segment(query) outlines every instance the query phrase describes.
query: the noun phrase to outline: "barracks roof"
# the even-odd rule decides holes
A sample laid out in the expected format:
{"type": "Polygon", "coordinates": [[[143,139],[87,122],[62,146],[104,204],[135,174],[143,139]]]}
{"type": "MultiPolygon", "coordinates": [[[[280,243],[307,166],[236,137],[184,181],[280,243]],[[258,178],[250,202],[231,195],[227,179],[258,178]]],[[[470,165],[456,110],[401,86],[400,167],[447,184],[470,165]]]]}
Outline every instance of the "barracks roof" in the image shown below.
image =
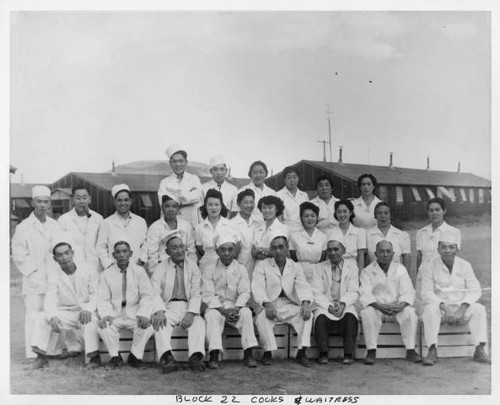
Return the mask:
{"type": "Polygon", "coordinates": [[[13,198],[27,198],[31,199],[32,197],[32,188],[36,185],[45,185],[47,184],[33,183],[23,183],[25,184],[17,183],[11,183],[10,186],[10,197],[13,198]]]}
{"type": "Polygon", "coordinates": [[[332,163],[320,161],[303,160],[302,162],[323,170],[332,172],[339,176],[355,182],[361,174],[370,173],[374,175],[380,184],[395,185],[436,186],[467,187],[482,187],[491,188],[491,181],[470,173],[405,168],[359,164],[341,164],[337,162],[332,163]]]}

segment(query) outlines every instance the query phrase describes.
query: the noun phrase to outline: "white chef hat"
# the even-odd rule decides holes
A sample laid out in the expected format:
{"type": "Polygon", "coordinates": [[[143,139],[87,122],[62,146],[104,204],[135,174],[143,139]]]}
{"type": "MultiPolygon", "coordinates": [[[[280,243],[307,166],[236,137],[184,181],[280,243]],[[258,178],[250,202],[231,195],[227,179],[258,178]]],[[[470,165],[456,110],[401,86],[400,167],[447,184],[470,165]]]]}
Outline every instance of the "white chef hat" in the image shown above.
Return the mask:
{"type": "Polygon", "coordinates": [[[53,252],[56,246],[60,245],[61,244],[66,244],[70,245],[71,249],[75,247],[74,239],[72,235],[70,233],[66,232],[59,232],[53,237],[51,245],[51,251],[53,252]]]}
{"type": "Polygon", "coordinates": [[[178,196],[177,196],[172,193],[167,193],[169,192],[162,194],[161,197],[162,205],[164,201],[164,197],[168,197],[170,199],[174,201],[178,204],[180,204],[180,200],[178,196]]]}
{"type": "Polygon", "coordinates": [[[168,158],[171,159],[172,156],[177,153],[181,153],[187,160],[187,153],[182,145],[178,143],[175,143],[168,146],[165,152],[168,158]]]}
{"type": "Polygon", "coordinates": [[[128,191],[130,194],[130,189],[128,185],[126,184],[117,184],[119,185],[115,185],[111,188],[111,192],[113,199],[114,199],[119,192],[124,191],[128,191]]]}
{"type": "Polygon", "coordinates": [[[162,237],[161,242],[166,246],[169,241],[174,238],[176,238],[176,237],[181,239],[183,243],[186,243],[186,241],[183,233],[178,230],[173,230],[168,232],[162,237]]]}
{"type": "Polygon", "coordinates": [[[111,251],[114,251],[115,246],[120,242],[124,242],[129,245],[130,250],[134,250],[132,248],[132,243],[129,237],[124,235],[120,235],[122,236],[118,236],[111,238],[111,242],[113,242],[109,245],[109,249],[110,247],[111,251]]]}
{"type": "Polygon", "coordinates": [[[275,229],[277,230],[273,230],[270,234],[269,241],[269,247],[273,240],[279,237],[283,237],[284,238],[288,241],[288,234],[285,230],[281,229],[275,229]]]}
{"type": "Polygon", "coordinates": [[[460,236],[458,232],[454,232],[446,231],[445,232],[441,232],[439,238],[439,242],[443,242],[456,244],[458,248],[459,247],[460,241],[460,236]]]}
{"type": "Polygon", "coordinates": [[[217,249],[222,245],[226,243],[231,243],[235,244],[239,241],[238,240],[237,236],[232,232],[228,231],[226,228],[224,231],[220,232],[217,233],[215,239],[215,244],[217,249]]]}
{"type": "Polygon", "coordinates": [[[212,168],[215,166],[224,164],[225,165],[226,165],[226,161],[223,155],[221,153],[210,158],[209,163],[210,168],[212,168]]]}
{"type": "Polygon", "coordinates": [[[327,243],[331,242],[335,242],[334,241],[338,243],[346,250],[346,248],[342,240],[342,239],[337,236],[333,234],[330,234],[327,239],[327,243]]]}
{"type": "Polygon", "coordinates": [[[32,197],[33,199],[39,197],[49,197],[50,199],[51,193],[51,192],[49,188],[45,186],[39,185],[37,185],[32,188],[32,197]]]}

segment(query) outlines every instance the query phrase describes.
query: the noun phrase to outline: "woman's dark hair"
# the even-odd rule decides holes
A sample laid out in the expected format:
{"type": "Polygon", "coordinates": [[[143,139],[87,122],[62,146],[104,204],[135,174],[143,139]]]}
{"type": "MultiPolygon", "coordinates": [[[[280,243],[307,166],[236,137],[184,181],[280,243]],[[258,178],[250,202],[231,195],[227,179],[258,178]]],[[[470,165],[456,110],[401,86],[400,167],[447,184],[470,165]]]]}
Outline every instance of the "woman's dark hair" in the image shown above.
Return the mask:
{"type": "Polygon", "coordinates": [[[377,186],[378,183],[376,177],[371,174],[365,173],[358,177],[357,183],[358,185],[358,189],[361,189],[361,183],[364,178],[369,178],[371,181],[374,187],[374,191],[376,190],[377,186]]]}
{"type": "Polygon", "coordinates": [[[301,221],[303,215],[306,210],[312,210],[316,215],[317,217],[319,214],[319,207],[312,203],[308,201],[301,203],[299,207],[300,211],[300,215],[301,221]]]}
{"type": "Polygon", "coordinates": [[[294,166],[288,166],[284,168],[282,174],[284,180],[289,173],[294,173],[299,177],[300,177],[299,175],[298,168],[294,166]]]}
{"type": "Polygon", "coordinates": [[[255,201],[255,194],[253,190],[249,189],[245,189],[237,194],[237,204],[239,205],[244,198],[248,196],[253,198],[255,201]]]}
{"type": "Polygon", "coordinates": [[[386,207],[391,211],[391,207],[390,206],[387,202],[383,201],[377,203],[374,209],[374,216],[376,219],[376,215],[378,208],[385,206],[386,207]]]}
{"type": "Polygon", "coordinates": [[[220,215],[223,217],[227,217],[228,211],[227,207],[224,205],[222,193],[217,190],[213,189],[209,189],[206,194],[204,200],[204,202],[202,207],[200,207],[200,212],[203,219],[206,219],[208,216],[208,212],[206,206],[209,197],[210,198],[215,198],[220,200],[221,204],[221,211],[220,215]]]}
{"type": "Polygon", "coordinates": [[[267,167],[265,163],[261,161],[254,161],[250,166],[248,174],[248,177],[251,178],[251,173],[254,167],[259,165],[262,166],[265,172],[267,178],[268,172],[268,171],[267,167]]]}
{"type": "Polygon", "coordinates": [[[262,204],[270,205],[274,205],[276,208],[276,217],[278,217],[283,214],[284,208],[284,204],[282,200],[278,197],[271,195],[269,195],[261,198],[258,203],[258,208],[261,212],[262,204]]]}
{"type": "Polygon", "coordinates": [[[329,183],[333,191],[333,185],[332,181],[330,177],[326,175],[320,175],[316,180],[316,184],[315,182],[316,189],[317,189],[319,182],[324,181],[322,180],[327,180],[329,183]]]}
{"type": "Polygon", "coordinates": [[[336,201],[334,205],[334,218],[338,220],[336,213],[337,208],[341,205],[345,205],[349,210],[351,213],[349,220],[351,223],[354,217],[355,219],[354,208],[354,207],[351,201],[346,199],[342,199],[337,201],[336,201]]]}
{"type": "Polygon", "coordinates": [[[436,197],[431,199],[427,202],[427,209],[429,209],[430,205],[430,204],[435,203],[439,204],[443,211],[446,210],[446,205],[445,201],[442,198],[436,197]]]}

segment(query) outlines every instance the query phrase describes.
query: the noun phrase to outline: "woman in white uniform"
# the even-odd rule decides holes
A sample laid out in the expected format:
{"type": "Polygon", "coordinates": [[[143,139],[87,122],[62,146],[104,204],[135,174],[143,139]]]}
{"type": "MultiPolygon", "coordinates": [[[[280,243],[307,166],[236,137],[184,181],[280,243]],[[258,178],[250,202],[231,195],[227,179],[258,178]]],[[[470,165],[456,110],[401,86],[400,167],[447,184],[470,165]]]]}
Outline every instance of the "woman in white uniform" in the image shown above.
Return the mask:
{"type": "Polygon", "coordinates": [[[384,239],[392,243],[394,253],[393,261],[398,262],[404,265],[410,274],[411,266],[410,249],[410,238],[408,233],[397,228],[391,224],[391,214],[389,204],[385,202],[379,202],[375,208],[375,217],[377,221],[377,226],[367,231],[367,249],[370,262],[376,261],[375,251],[377,243],[384,239]]]}
{"type": "Polygon", "coordinates": [[[300,204],[300,217],[303,229],[292,233],[290,239],[289,247],[290,251],[290,257],[295,261],[301,264],[301,266],[308,281],[311,283],[313,278],[314,265],[325,259],[326,255],[327,236],[316,228],[318,221],[319,207],[308,201],[300,204]]]}
{"type": "Polygon", "coordinates": [[[269,248],[272,235],[277,231],[283,231],[289,238],[289,230],[287,226],[281,222],[278,218],[283,213],[284,205],[281,199],[275,196],[267,196],[260,199],[258,203],[258,208],[263,216],[264,221],[256,224],[254,231],[252,251],[252,255],[256,261],[255,264],[262,260],[272,257],[269,248]]]}
{"type": "Polygon", "coordinates": [[[366,243],[366,231],[362,228],[358,228],[351,223],[355,217],[353,204],[348,200],[341,199],[335,203],[335,217],[339,223],[337,227],[330,229],[327,235],[328,240],[338,240],[345,246],[346,251],[343,257],[346,262],[348,260],[357,265],[359,271],[363,270],[365,265],[366,243]]]}
{"type": "Polygon", "coordinates": [[[318,221],[317,228],[326,234],[328,230],[337,226],[338,226],[338,222],[334,217],[334,213],[335,209],[334,204],[339,199],[332,195],[333,185],[330,177],[323,175],[316,179],[316,188],[318,195],[310,201],[319,208],[318,221]]]}
{"type": "Polygon", "coordinates": [[[209,189],[206,193],[203,206],[200,209],[203,221],[195,227],[195,243],[197,252],[199,259],[199,268],[202,275],[207,266],[216,264],[218,257],[216,250],[215,240],[218,233],[229,232],[235,235],[237,240],[241,240],[237,231],[233,226],[230,221],[226,218],[228,211],[223,202],[223,198],[221,193],[214,189],[209,189]]]}
{"type": "Polygon", "coordinates": [[[381,201],[374,193],[377,186],[377,179],[371,174],[362,174],[358,179],[357,183],[361,194],[360,197],[352,201],[354,208],[355,220],[354,218],[353,224],[358,227],[361,227],[367,230],[378,225],[374,215],[375,206],[381,201]]]}

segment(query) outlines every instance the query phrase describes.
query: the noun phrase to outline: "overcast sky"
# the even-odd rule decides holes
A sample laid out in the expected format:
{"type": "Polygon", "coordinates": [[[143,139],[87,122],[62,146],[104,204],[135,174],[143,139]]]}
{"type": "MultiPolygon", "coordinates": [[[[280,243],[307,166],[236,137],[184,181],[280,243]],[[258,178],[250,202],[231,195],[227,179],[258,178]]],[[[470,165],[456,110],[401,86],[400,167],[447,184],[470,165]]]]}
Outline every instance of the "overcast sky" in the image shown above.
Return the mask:
{"type": "Polygon", "coordinates": [[[394,165],[424,169],[429,154],[432,169],[456,171],[459,160],[463,170],[491,179],[490,138],[491,104],[490,15],[486,12],[97,12],[13,12],[11,23],[11,163],[20,170],[12,179],[17,182],[23,172],[25,182],[52,182],[71,171],[103,172],[110,169],[113,158],[118,165],[134,161],[165,159],[164,150],[173,141],[183,142],[191,160],[207,162],[212,154],[224,153],[235,177],[245,177],[252,160],[263,159],[275,173],[302,159],[323,160],[322,140],[328,139],[327,105],[331,113],[334,161],[338,160],[338,146],[344,146],[344,163],[388,164],[390,151],[394,152],[394,165]]]}

